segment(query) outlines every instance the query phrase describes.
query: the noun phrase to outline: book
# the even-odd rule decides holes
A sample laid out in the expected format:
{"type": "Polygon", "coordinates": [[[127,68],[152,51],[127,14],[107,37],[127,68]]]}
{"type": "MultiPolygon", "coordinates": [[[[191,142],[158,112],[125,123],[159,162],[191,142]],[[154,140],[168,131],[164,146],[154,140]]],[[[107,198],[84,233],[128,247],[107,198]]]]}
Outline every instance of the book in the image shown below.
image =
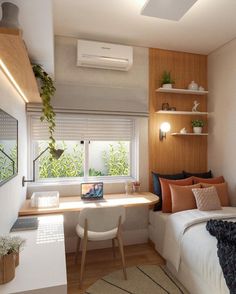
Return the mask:
{"type": "Polygon", "coordinates": [[[18,231],[33,230],[37,230],[38,228],[38,218],[36,217],[29,217],[25,218],[21,217],[23,218],[18,218],[13,225],[10,231],[13,232],[18,231]]]}

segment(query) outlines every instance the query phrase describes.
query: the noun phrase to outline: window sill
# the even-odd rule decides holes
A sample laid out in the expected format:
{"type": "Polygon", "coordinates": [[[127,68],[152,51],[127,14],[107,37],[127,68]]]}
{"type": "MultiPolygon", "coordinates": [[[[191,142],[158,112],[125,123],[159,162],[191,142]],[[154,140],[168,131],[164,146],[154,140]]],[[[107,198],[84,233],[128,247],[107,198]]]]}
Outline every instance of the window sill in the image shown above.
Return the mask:
{"type": "Polygon", "coordinates": [[[39,181],[32,183],[28,183],[28,187],[48,187],[67,186],[74,186],[82,184],[80,183],[98,182],[102,182],[105,184],[123,184],[127,182],[128,181],[133,181],[137,180],[133,177],[128,177],[124,178],[108,179],[100,179],[102,178],[97,179],[93,178],[86,181],[84,180],[65,180],[45,181],[39,181]]]}

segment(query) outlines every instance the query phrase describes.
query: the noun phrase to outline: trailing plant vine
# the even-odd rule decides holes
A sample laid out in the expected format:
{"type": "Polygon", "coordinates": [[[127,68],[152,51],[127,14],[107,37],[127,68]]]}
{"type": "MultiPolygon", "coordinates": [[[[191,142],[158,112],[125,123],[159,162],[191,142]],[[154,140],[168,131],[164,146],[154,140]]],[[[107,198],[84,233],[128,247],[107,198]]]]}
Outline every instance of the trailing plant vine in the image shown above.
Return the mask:
{"type": "Polygon", "coordinates": [[[52,78],[43,70],[42,66],[37,64],[33,64],[32,66],[35,77],[39,79],[40,81],[40,96],[42,99],[43,106],[42,111],[43,112],[41,117],[40,118],[41,122],[45,121],[48,123],[49,133],[49,147],[50,153],[54,158],[55,154],[55,140],[53,135],[55,130],[55,117],[56,115],[51,104],[51,99],[52,97],[55,93],[56,89],[53,82],[52,78]]]}

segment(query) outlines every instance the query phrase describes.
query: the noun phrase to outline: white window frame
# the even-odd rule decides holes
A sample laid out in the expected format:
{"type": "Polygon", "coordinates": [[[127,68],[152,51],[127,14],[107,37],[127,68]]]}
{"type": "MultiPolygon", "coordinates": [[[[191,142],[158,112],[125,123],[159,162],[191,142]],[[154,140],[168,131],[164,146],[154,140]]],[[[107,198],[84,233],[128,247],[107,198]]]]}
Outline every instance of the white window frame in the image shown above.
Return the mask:
{"type": "MultiPolygon", "coordinates": [[[[36,176],[35,183],[37,184],[41,184],[68,183],[76,183],[89,182],[100,181],[110,183],[114,183],[125,182],[129,180],[133,181],[134,180],[139,180],[139,137],[137,125],[137,119],[134,117],[130,117],[120,116],[120,118],[127,118],[132,120],[134,125],[133,130],[132,138],[130,142],[130,176],[100,176],[94,177],[88,176],[89,166],[89,144],[88,140],[84,140],[85,155],[84,162],[84,177],[71,177],[57,178],[37,179],[37,169],[35,172],[36,176]]],[[[28,119],[28,147],[29,145],[28,152],[28,177],[32,178],[32,174],[33,170],[32,164],[34,157],[34,143],[32,140],[32,135],[30,123],[30,119],[28,119]]],[[[29,118],[31,114],[29,114],[29,118]]]]}

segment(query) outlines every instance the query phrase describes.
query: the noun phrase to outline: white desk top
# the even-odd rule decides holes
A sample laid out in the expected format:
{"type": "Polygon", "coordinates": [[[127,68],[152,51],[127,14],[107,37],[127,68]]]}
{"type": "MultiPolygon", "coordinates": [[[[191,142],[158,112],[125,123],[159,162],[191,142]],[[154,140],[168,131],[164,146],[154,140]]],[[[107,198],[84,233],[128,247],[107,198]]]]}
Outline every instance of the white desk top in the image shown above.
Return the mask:
{"type": "Polygon", "coordinates": [[[65,257],[63,217],[62,215],[51,215],[49,216],[42,216],[38,217],[39,221],[39,225],[38,230],[25,231],[12,233],[12,235],[16,235],[26,239],[26,244],[24,248],[20,253],[20,263],[16,270],[15,278],[10,282],[0,286],[0,294],[19,293],[45,293],[49,294],[54,293],[62,294],[67,292],[66,262],[65,257]]]}

